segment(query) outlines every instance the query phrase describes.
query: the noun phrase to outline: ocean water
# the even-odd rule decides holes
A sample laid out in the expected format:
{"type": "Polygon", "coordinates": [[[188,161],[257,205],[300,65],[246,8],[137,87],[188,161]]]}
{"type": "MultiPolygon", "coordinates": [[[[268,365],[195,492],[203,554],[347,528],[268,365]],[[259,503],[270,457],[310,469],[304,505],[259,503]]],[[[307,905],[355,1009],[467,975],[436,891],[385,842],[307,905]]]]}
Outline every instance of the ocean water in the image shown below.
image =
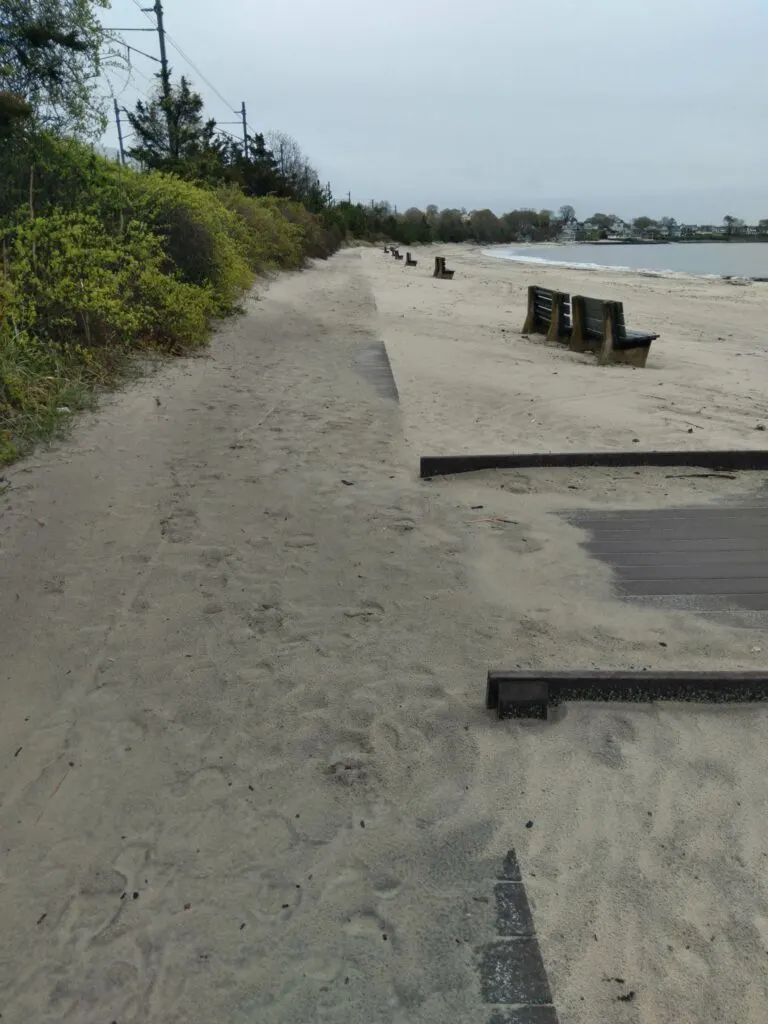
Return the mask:
{"type": "Polygon", "coordinates": [[[641,245],[587,244],[528,246],[524,247],[501,246],[486,250],[489,255],[522,262],[551,264],[571,267],[600,268],[661,273],[680,273],[699,276],[768,278],[768,243],[673,243],[662,245],[641,245]]]}

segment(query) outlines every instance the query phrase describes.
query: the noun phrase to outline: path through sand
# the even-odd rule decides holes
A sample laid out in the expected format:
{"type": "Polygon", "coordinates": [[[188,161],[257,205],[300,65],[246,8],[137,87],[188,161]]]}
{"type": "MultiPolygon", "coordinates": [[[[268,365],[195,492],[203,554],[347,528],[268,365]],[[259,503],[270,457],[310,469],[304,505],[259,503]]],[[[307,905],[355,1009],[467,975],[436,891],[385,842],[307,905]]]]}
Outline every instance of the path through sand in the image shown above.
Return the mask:
{"type": "Polygon", "coordinates": [[[756,331],[766,292],[745,289],[751,335],[727,340],[725,361],[716,339],[735,318],[726,285],[713,285],[708,307],[692,302],[704,285],[673,283],[666,306],[658,281],[610,281],[639,324],[664,333],[646,372],[607,368],[518,337],[529,271],[459,254],[456,282],[432,282],[424,265],[409,279],[374,250],[350,250],[304,274],[283,276],[217,337],[209,357],[177,363],[112,400],[65,445],[9,470],[0,512],[0,838],[0,1009],[3,1024],[312,1024],[487,1024],[493,1008],[483,1005],[477,958],[496,933],[492,887],[508,849],[518,852],[561,1024],[606,1022],[763,1024],[768,920],[766,794],[768,712],[761,708],[571,706],[552,723],[499,722],[482,707],[486,668],[539,666],[762,667],[764,631],[617,603],[608,568],[588,558],[560,510],[752,496],[765,477],[743,473],[736,481],[669,481],[661,474],[493,474],[424,484],[416,478],[416,454],[431,452],[549,447],[618,447],[630,440],[746,447],[765,438],[753,426],[766,412],[765,363],[756,331]],[[358,370],[356,355],[375,338],[388,343],[402,404],[380,394],[358,370]],[[470,522],[488,515],[507,516],[509,524],[470,522]]]}

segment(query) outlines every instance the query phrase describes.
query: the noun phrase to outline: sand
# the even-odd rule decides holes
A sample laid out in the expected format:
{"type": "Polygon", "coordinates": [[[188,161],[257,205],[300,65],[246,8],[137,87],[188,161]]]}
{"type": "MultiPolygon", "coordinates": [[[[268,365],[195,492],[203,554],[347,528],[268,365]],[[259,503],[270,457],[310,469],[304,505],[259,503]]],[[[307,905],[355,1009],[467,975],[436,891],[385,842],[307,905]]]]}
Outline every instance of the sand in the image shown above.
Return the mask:
{"type": "Polygon", "coordinates": [[[349,250],[307,272],[279,277],[219,332],[208,357],[175,363],[105,403],[65,444],[8,470],[0,503],[0,1009],[3,1024],[315,1024],[472,1024],[488,1022],[476,963],[494,934],[493,881],[509,848],[518,852],[560,1023],[763,1024],[767,1002],[768,708],[572,704],[547,723],[499,722],[482,705],[488,667],[763,667],[768,637],[709,617],[622,604],[614,596],[609,568],[588,557],[561,511],[597,507],[644,507],[755,496],[767,478],[669,480],[661,471],[485,474],[426,483],[417,479],[418,454],[471,451],[653,447],[762,447],[768,377],[761,333],[768,308],[768,289],[712,282],[524,267],[447,246],[454,282],[429,277],[430,249],[409,274],[372,248],[349,250]],[[532,281],[623,300],[629,324],[661,332],[645,370],[605,366],[520,334],[526,285],[532,281]],[[361,345],[385,340],[402,401],[381,397],[356,367],[361,345]],[[489,514],[515,523],[471,523],[489,514]]]}

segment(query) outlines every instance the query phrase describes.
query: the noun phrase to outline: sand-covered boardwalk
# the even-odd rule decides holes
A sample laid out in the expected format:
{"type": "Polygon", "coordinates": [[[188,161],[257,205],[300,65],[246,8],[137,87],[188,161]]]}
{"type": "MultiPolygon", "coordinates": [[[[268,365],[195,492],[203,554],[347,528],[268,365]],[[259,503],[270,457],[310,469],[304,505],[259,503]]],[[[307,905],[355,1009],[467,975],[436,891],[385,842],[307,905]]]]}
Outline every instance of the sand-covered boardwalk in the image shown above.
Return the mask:
{"type": "Polygon", "coordinates": [[[768,651],[765,629],[618,602],[607,566],[589,557],[561,511],[757,499],[766,475],[669,479],[662,471],[510,473],[421,482],[416,458],[427,453],[644,447],[763,448],[768,424],[768,287],[522,267],[447,247],[454,282],[433,281],[428,250],[410,275],[374,249],[349,250],[305,273],[282,276],[219,333],[209,357],[175,365],[108,402],[68,443],[8,471],[0,506],[0,999],[1,1024],[315,1024],[484,1024],[479,953],[496,935],[492,886],[508,849],[517,850],[560,1023],[763,1024],[768,938],[768,707],[571,706],[550,724],[499,722],[482,707],[487,667],[764,667],[768,651]],[[526,286],[536,279],[572,292],[623,300],[630,325],[660,332],[645,370],[610,367],[521,336],[526,286]],[[358,369],[357,354],[372,339],[386,342],[401,402],[380,395],[358,369]]]}

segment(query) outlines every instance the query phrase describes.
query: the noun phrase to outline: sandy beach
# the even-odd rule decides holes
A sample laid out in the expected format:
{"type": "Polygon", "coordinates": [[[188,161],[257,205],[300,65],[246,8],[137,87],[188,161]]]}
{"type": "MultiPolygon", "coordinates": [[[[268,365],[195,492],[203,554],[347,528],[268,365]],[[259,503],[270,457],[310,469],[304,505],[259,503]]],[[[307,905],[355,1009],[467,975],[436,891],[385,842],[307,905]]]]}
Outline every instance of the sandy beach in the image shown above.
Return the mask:
{"type": "Polygon", "coordinates": [[[586,553],[583,533],[562,514],[583,509],[654,508],[764,498],[768,474],[670,479],[662,470],[494,473],[419,481],[418,455],[465,452],[768,447],[768,286],[522,265],[448,245],[414,251],[419,266],[409,272],[374,248],[349,249],[303,273],[280,275],[219,331],[207,356],[171,364],[83,418],[70,441],[6,470],[0,486],[0,1012],[3,1024],[526,1024],[533,1019],[487,1002],[479,963],[498,934],[493,888],[509,850],[517,853],[559,1024],[764,1024],[768,995],[768,706],[568,705],[546,722],[501,721],[483,707],[487,668],[764,668],[768,641],[764,626],[618,601],[609,567],[586,553]],[[628,325],[658,332],[645,370],[609,365],[520,333],[529,283],[623,301],[628,325]],[[375,340],[386,344],[400,401],[379,393],[360,368],[360,353],[375,340]],[[430,277],[435,252],[457,269],[451,283],[430,277]]]}

